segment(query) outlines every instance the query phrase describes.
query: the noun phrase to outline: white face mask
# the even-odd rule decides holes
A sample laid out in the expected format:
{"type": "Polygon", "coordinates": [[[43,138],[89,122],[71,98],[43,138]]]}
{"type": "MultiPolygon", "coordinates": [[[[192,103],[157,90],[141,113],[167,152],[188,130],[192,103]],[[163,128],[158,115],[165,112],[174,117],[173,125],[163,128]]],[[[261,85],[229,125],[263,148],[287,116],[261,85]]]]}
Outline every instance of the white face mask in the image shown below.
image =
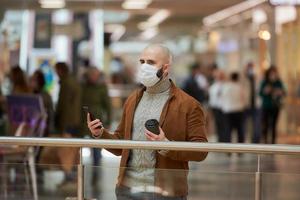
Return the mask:
{"type": "Polygon", "coordinates": [[[149,87],[153,86],[158,82],[159,82],[161,78],[160,79],[157,75],[158,70],[155,66],[145,63],[141,65],[139,70],[138,73],[138,77],[137,77],[139,82],[141,82],[144,86],[149,87]]]}

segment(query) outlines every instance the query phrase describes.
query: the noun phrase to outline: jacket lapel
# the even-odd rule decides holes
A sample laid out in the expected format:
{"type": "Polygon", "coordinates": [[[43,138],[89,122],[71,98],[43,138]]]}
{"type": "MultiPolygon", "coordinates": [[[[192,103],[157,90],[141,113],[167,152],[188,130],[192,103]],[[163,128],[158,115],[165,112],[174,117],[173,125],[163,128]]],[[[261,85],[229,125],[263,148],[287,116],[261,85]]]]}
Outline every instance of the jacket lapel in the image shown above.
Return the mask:
{"type": "Polygon", "coordinates": [[[162,112],[160,116],[159,123],[160,127],[162,127],[165,121],[168,110],[171,100],[175,97],[176,87],[172,80],[170,78],[171,85],[170,92],[170,96],[164,106],[162,112]]]}
{"type": "Polygon", "coordinates": [[[131,108],[129,109],[127,114],[129,123],[129,127],[128,131],[129,135],[125,138],[128,139],[132,139],[132,132],[134,116],[137,106],[141,99],[143,95],[144,90],[145,92],[145,87],[142,87],[144,88],[138,90],[135,95],[134,102],[131,108]]]}

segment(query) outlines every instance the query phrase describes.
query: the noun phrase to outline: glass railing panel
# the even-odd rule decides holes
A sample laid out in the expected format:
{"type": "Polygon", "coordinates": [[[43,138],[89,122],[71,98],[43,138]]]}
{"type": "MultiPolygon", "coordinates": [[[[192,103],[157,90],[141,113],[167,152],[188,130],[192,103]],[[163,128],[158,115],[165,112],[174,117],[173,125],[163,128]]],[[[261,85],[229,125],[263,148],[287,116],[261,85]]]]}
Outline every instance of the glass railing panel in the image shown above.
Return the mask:
{"type": "Polygon", "coordinates": [[[0,164],[0,173],[1,171],[0,178],[1,176],[0,189],[1,193],[0,194],[0,199],[4,199],[7,197],[12,198],[23,197],[27,199],[31,197],[29,185],[29,178],[28,176],[29,172],[27,168],[26,168],[24,164],[16,164],[13,163],[9,164],[0,164]]]}
{"type": "Polygon", "coordinates": [[[261,155],[260,157],[260,161],[261,171],[267,173],[287,173],[300,174],[300,155],[261,155]]]}
{"type": "Polygon", "coordinates": [[[31,170],[29,165],[25,163],[0,163],[0,186],[1,190],[0,195],[0,199],[6,200],[33,200],[35,196],[35,190],[39,200],[48,200],[52,199],[59,200],[63,200],[69,197],[77,197],[77,164],[69,167],[73,169],[67,176],[62,169],[62,165],[43,165],[39,164],[35,165],[35,170],[31,170]]]}
{"type": "MultiPolygon", "coordinates": [[[[90,199],[104,199],[117,200],[117,195],[143,199],[142,197],[147,197],[154,200],[156,196],[169,197],[174,197],[178,191],[184,190],[186,186],[183,181],[179,178],[181,175],[188,174],[188,200],[200,200],[204,199],[217,200],[254,199],[255,191],[255,173],[214,172],[201,170],[168,170],[158,169],[154,172],[160,174],[160,178],[163,178],[167,185],[160,187],[154,184],[150,184],[142,182],[140,183],[136,182],[132,185],[124,182],[125,186],[121,187],[116,187],[117,178],[119,172],[119,168],[111,168],[101,167],[92,167],[92,169],[102,173],[98,176],[98,180],[95,184],[92,179],[85,182],[85,198],[90,199]],[[173,182],[168,181],[174,180],[174,176],[177,181],[173,182]]],[[[142,169],[125,168],[125,171],[138,171],[142,169]]],[[[86,171],[85,176],[91,176],[86,174],[91,172],[86,171]]]]}
{"type": "Polygon", "coordinates": [[[262,155],[261,158],[261,177],[262,199],[271,200],[294,200],[299,199],[300,195],[300,189],[299,191],[300,181],[300,156],[296,155],[262,155]]]}
{"type": "MultiPolygon", "coordinates": [[[[173,185],[178,183],[177,190],[179,191],[186,187],[180,176],[188,174],[188,200],[215,199],[225,200],[238,199],[254,199],[255,193],[255,173],[256,165],[248,166],[252,161],[256,162],[255,156],[249,154],[245,155],[239,155],[219,153],[211,153],[204,162],[190,162],[190,170],[156,169],[159,179],[165,179],[167,182],[169,177],[177,177],[177,181],[168,183],[165,191],[162,187],[157,189],[164,195],[172,194],[173,193],[167,190],[172,190],[173,185]]],[[[128,196],[128,187],[123,192],[124,188],[115,190],[118,176],[120,170],[118,166],[119,162],[119,157],[110,156],[103,156],[100,163],[100,166],[89,166],[90,161],[86,160],[85,171],[85,183],[84,187],[85,193],[85,198],[89,199],[93,198],[100,199],[107,199],[116,200],[116,191],[119,193],[125,192],[128,196]],[[97,175],[98,180],[94,180],[97,175]]],[[[130,189],[134,195],[138,196],[138,191],[149,190],[157,188],[154,184],[150,186],[142,182],[140,183],[135,183],[130,189]]],[[[142,169],[125,168],[125,174],[129,173],[133,171],[138,171],[142,169]]],[[[155,199],[154,196],[149,199],[155,199]]]]}
{"type": "MultiPolygon", "coordinates": [[[[207,158],[202,162],[189,162],[189,170],[161,169],[156,169],[155,173],[160,175],[154,176],[159,179],[164,179],[168,184],[160,185],[157,189],[157,184],[142,183],[137,182],[134,186],[129,185],[132,191],[136,196],[137,191],[158,191],[162,195],[173,195],[172,190],[179,191],[183,189],[186,185],[181,176],[188,173],[188,200],[194,200],[211,199],[209,200],[255,199],[257,171],[258,167],[258,156],[254,154],[247,154],[209,153],[207,158]],[[171,176],[173,181],[167,182],[171,176]]],[[[260,177],[261,199],[287,199],[296,200],[300,195],[299,185],[300,185],[300,156],[272,155],[260,155],[260,177]]],[[[115,187],[118,179],[120,158],[112,155],[103,150],[101,156],[98,166],[94,166],[92,150],[88,148],[83,148],[82,152],[84,175],[84,197],[87,199],[108,199],[112,200],[117,199],[115,187]]],[[[37,164],[35,167],[37,193],[39,200],[58,199],[69,199],[77,197],[78,185],[77,186],[78,165],[44,164],[37,164]],[[67,177],[64,170],[69,169],[70,172],[67,177]]],[[[0,199],[34,199],[34,191],[32,185],[32,175],[29,164],[21,162],[13,162],[3,156],[0,166],[0,199]]],[[[124,168],[125,174],[132,172],[140,172],[141,168],[128,168],[124,168]]],[[[150,173],[147,177],[154,178],[151,170],[144,174],[150,173]]],[[[121,190],[117,190],[119,194],[121,190]]]]}
{"type": "Polygon", "coordinates": [[[262,199],[265,200],[298,200],[300,197],[300,174],[290,173],[262,173],[262,199]]]}

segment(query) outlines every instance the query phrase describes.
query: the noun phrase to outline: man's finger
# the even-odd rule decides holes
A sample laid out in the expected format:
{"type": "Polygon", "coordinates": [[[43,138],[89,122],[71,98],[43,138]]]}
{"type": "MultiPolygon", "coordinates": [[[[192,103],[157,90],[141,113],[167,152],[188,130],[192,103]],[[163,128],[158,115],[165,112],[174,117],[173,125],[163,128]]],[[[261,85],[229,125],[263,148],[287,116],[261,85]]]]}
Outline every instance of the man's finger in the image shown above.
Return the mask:
{"type": "Polygon", "coordinates": [[[91,126],[92,129],[96,129],[100,126],[102,126],[102,123],[100,122],[97,123],[92,125],[91,126]]]}
{"type": "Polygon", "coordinates": [[[88,125],[88,128],[92,129],[96,127],[97,127],[99,122],[95,123],[92,124],[90,122],[88,125]]]}
{"type": "Polygon", "coordinates": [[[87,122],[90,123],[91,122],[90,115],[91,114],[87,113],[87,122]]]}
{"type": "Polygon", "coordinates": [[[160,134],[164,133],[161,127],[160,128],[159,126],[160,134]]]}
{"type": "Polygon", "coordinates": [[[151,137],[146,134],[148,133],[145,133],[145,135],[147,139],[148,140],[152,140],[152,138],[151,137]]]}
{"type": "Polygon", "coordinates": [[[98,119],[95,120],[90,122],[89,121],[89,126],[93,126],[95,124],[100,122],[100,123],[102,122],[98,119]]]}
{"type": "Polygon", "coordinates": [[[151,133],[152,132],[146,131],[148,132],[145,132],[146,138],[147,136],[150,140],[154,141],[157,140],[157,136],[156,135],[151,133]]]}
{"type": "Polygon", "coordinates": [[[147,130],[146,129],[146,133],[150,136],[155,139],[159,138],[158,137],[157,135],[147,130]]]}

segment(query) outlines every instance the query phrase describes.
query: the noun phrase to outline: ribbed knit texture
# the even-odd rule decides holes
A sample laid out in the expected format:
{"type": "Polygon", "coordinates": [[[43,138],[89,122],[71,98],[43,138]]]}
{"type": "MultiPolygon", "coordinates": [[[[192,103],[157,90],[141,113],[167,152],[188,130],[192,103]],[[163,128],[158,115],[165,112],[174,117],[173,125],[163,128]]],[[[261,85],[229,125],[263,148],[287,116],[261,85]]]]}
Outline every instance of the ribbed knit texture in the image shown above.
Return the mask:
{"type": "MultiPolygon", "coordinates": [[[[165,104],[169,97],[170,86],[170,82],[168,78],[165,78],[154,86],[149,88],[144,92],[143,96],[136,109],[134,117],[133,125],[132,140],[141,141],[146,141],[147,139],[145,135],[145,129],[144,125],[147,120],[151,119],[155,119],[159,120],[162,110],[165,104]]],[[[130,157],[127,165],[128,167],[124,181],[124,185],[128,187],[140,187],[145,188],[148,186],[154,186],[154,171],[156,160],[155,151],[151,150],[145,150],[135,149],[130,151],[130,157]]]]}

